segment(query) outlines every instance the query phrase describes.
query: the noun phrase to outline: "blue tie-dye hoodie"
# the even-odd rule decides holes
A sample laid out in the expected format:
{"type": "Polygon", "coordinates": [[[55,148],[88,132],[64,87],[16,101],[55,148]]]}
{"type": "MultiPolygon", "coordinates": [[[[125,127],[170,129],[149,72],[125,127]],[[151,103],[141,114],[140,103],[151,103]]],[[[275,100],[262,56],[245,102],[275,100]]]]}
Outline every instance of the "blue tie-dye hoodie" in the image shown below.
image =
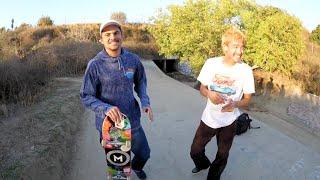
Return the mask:
{"type": "Polygon", "coordinates": [[[138,56],[122,48],[120,56],[114,58],[108,55],[104,49],[96,55],[93,59],[89,61],[83,80],[80,92],[80,97],[83,104],[95,112],[96,127],[101,134],[103,118],[104,120],[106,111],[113,106],[117,106],[122,113],[126,114],[129,118],[133,129],[141,126],[140,121],[141,114],[139,105],[136,99],[135,100],[133,89],[134,89],[140,99],[142,107],[147,107],[151,105],[146,90],[147,86],[147,82],[144,68],[138,56]]]}

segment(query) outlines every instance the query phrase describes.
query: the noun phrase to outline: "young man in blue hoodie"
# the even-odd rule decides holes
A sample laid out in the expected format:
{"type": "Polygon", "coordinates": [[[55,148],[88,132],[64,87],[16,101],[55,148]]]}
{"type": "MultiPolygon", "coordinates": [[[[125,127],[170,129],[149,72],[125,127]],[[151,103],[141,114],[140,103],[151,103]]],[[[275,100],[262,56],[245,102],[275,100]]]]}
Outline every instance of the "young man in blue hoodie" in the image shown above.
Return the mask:
{"type": "Polygon", "coordinates": [[[132,161],[132,168],[140,179],[146,179],[146,175],[143,168],[150,156],[150,150],[144,131],[141,126],[140,121],[141,114],[139,105],[136,99],[135,100],[133,89],[137,94],[140,99],[143,111],[148,115],[150,121],[152,121],[153,117],[152,111],[146,89],[147,85],[146,75],[142,64],[138,56],[122,48],[123,34],[121,26],[117,21],[110,20],[101,24],[100,28],[101,42],[105,48],[97,54],[93,59],[89,61],[84,77],[80,92],[81,102],[87,107],[95,112],[95,119],[96,127],[100,134],[100,139],[101,141],[102,124],[105,117],[116,123],[121,122],[122,113],[128,116],[130,120],[132,131],[132,145],[131,150],[134,154],[134,157],[132,161]]]}

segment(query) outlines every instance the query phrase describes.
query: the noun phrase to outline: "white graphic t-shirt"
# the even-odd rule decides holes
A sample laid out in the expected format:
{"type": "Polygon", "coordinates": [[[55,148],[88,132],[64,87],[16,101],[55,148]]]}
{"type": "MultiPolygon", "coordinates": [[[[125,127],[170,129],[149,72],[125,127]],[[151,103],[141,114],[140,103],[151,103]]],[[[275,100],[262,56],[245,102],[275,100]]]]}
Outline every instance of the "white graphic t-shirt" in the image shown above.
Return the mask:
{"type": "Polygon", "coordinates": [[[219,92],[224,92],[223,95],[226,101],[226,103],[217,105],[213,104],[208,98],[207,104],[203,112],[201,120],[208,126],[212,128],[218,128],[227,126],[233,123],[240,114],[238,107],[232,112],[221,112],[222,107],[225,106],[228,100],[240,101],[244,93],[245,94],[250,94],[255,92],[254,80],[252,70],[249,65],[248,65],[243,62],[237,63],[232,66],[226,66],[223,62],[223,57],[217,57],[215,58],[211,58],[207,60],[201,70],[197,80],[201,82],[201,84],[210,87],[209,89],[213,89],[219,92]]]}

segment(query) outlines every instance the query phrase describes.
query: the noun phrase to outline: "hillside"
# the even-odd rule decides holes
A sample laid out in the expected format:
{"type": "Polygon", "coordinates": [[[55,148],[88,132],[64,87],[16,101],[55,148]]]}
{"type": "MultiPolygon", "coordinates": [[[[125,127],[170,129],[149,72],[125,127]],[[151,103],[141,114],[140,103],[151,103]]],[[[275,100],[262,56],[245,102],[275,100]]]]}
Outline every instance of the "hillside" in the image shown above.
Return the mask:
{"type": "MultiPolygon", "coordinates": [[[[88,61],[95,56],[96,53],[103,48],[99,42],[98,24],[80,24],[57,26],[52,26],[34,27],[24,24],[12,31],[0,31],[0,115],[7,115],[13,112],[15,104],[28,105],[35,103],[38,97],[51,79],[55,77],[74,76],[83,74],[88,61]]],[[[125,47],[146,59],[151,59],[158,56],[156,47],[151,36],[146,30],[145,25],[135,24],[123,25],[123,30],[126,35],[123,43],[125,47]]]]}
{"type": "MultiPolygon", "coordinates": [[[[97,24],[93,25],[78,25],[43,27],[36,27],[22,26],[13,31],[1,32],[0,41],[0,142],[1,154],[0,179],[14,178],[18,179],[22,176],[29,179],[40,174],[44,177],[59,179],[65,171],[64,166],[68,154],[72,152],[73,141],[81,127],[78,120],[82,117],[83,110],[78,98],[79,86],[79,79],[69,78],[82,75],[89,59],[93,57],[101,48],[97,40],[97,24]]],[[[253,101],[251,108],[252,113],[257,117],[263,118],[263,121],[268,122],[268,117],[277,117],[314,135],[319,135],[320,126],[318,118],[320,117],[319,103],[314,96],[308,95],[304,92],[310,92],[319,95],[319,88],[320,73],[319,68],[320,46],[309,42],[307,33],[305,37],[307,47],[305,54],[298,62],[292,78],[276,72],[272,73],[256,69],[255,74],[257,92],[253,101]],[[260,112],[265,113],[262,117],[260,112]]],[[[124,29],[126,36],[124,45],[144,58],[149,59],[157,57],[157,49],[152,38],[144,25],[126,25],[124,29]]]]}

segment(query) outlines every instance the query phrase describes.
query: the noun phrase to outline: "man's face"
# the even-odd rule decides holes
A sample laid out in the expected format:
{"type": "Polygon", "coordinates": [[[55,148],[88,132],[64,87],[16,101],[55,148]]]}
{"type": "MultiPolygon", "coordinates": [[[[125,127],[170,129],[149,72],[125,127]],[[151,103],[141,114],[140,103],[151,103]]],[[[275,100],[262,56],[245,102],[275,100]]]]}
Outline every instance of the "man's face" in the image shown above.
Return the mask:
{"type": "Polygon", "coordinates": [[[232,40],[228,45],[224,45],[224,49],[225,57],[230,60],[231,60],[235,63],[237,63],[241,61],[242,60],[242,56],[244,51],[244,45],[242,41],[240,40],[232,40]]]}
{"type": "Polygon", "coordinates": [[[104,46],[106,50],[115,51],[119,50],[121,48],[122,40],[122,33],[118,26],[112,25],[105,27],[102,33],[101,34],[101,39],[100,41],[104,46]]]}

